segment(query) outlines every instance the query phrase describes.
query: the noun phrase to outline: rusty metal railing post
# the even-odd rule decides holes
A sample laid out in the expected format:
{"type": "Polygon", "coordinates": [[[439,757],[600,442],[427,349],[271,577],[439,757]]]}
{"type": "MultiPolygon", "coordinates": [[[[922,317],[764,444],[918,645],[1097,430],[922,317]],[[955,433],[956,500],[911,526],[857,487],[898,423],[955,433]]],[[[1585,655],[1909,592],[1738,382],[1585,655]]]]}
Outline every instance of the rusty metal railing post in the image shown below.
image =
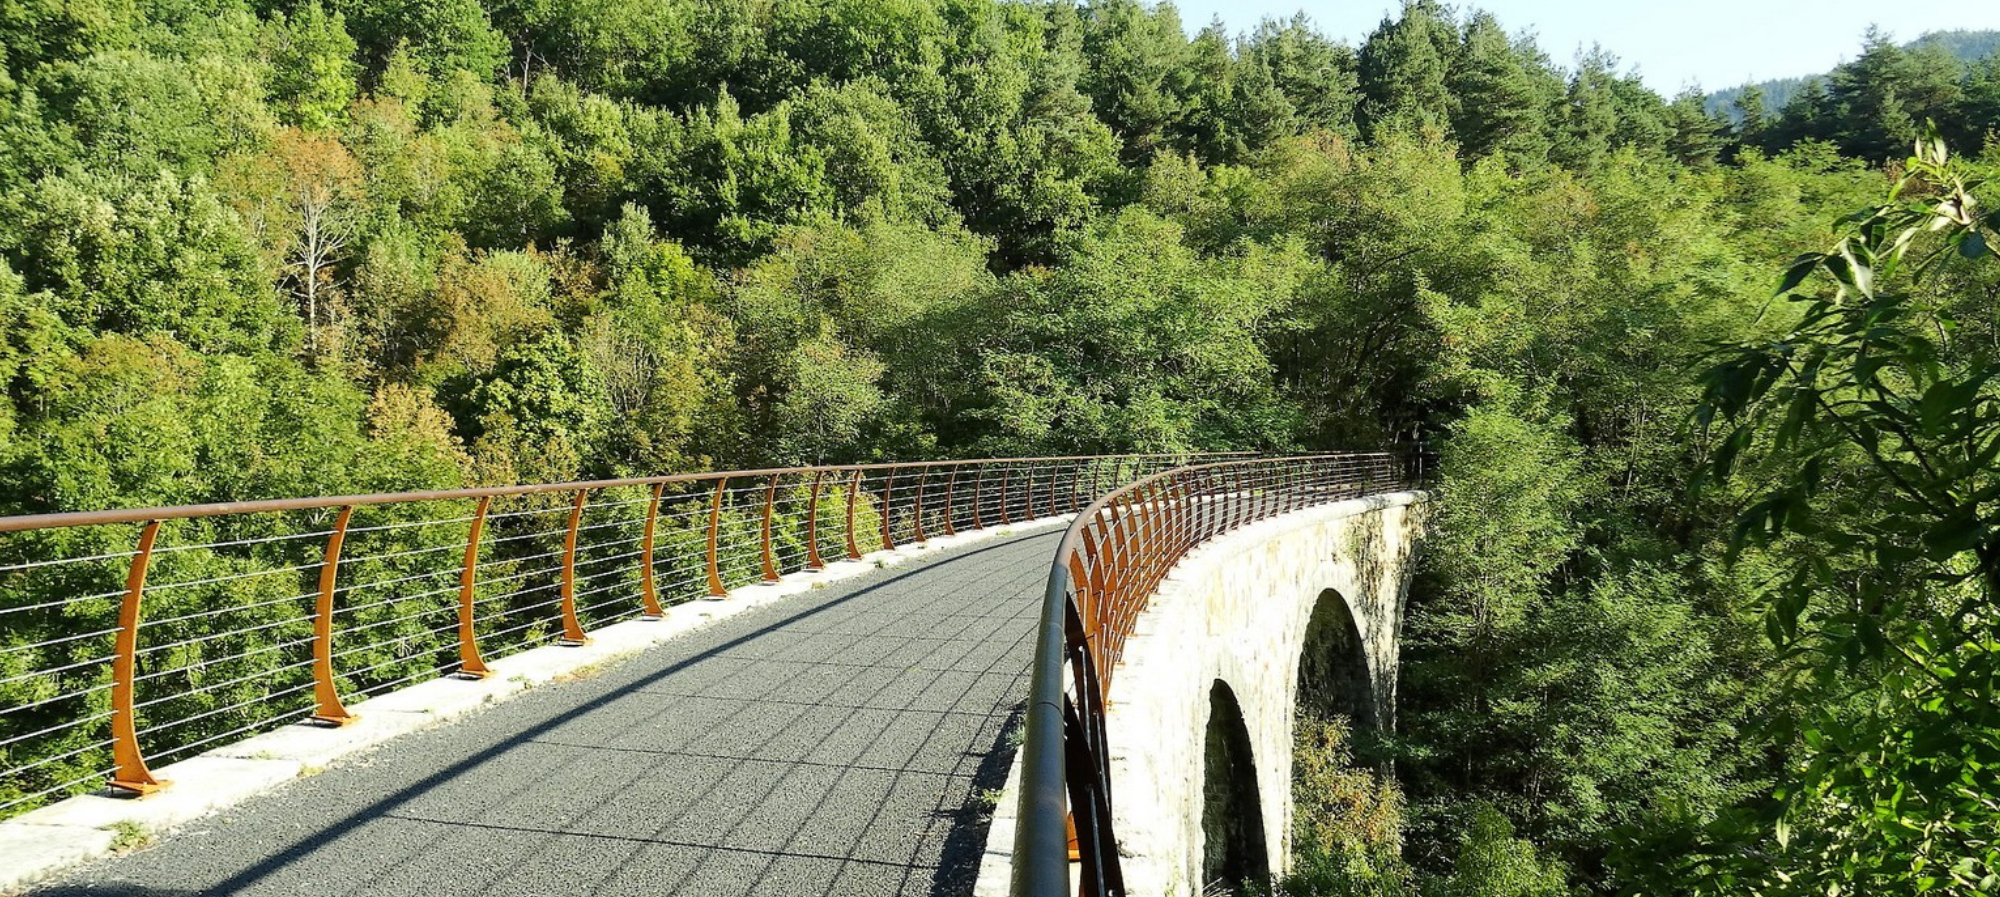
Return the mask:
{"type": "Polygon", "coordinates": [[[659,602],[654,561],[656,525],[665,483],[656,483],[650,492],[646,520],[643,528],[641,553],[642,615],[659,619],[665,615],[659,602]]]}
{"type": "Polygon", "coordinates": [[[1208,494],[1208,473],[1204,471],[1188,489],[1188,507],[1186,507],[1186,519],[1188,519],[1188,545],[1199,545],[1209,540],[1208,521],[1201,516],[1208,511],[1208,505],[1202,502],[1202,497],[1208,494]]]}
{"type": "Polygon", "coordinates": [[[817,535],[818,531],[818,506],[824,472],[815,470],[808,506],[807,521],[807,571],[818,571],[824,569],[825,565],[820,553],[817,535]]]}
{"type": "Polygon", "coordinates": [[[1002,526],[1011,525],[1012,521],[1010,512],[1008,487],[1012,464],[1009,462],[1002,465],[1002,471],[999,500],[999,509],[1002,526]]]}
{"type": "Polygon", "coordinates": [[[1254,523],[1259,519],[1259,510],[1261,503],[1261,495],[1255,470],[1245,470],[1239,474],[1238,483],[1240,488],[1242,514],[1237,522],[1238,526],[1254,523]]]}
{"type": "Polygon", "coordinates": [[[773,554],[772,541],[773,515],[779,474],[772,474],[769,478],[766,491],[766,498],[762,514],[760,538],[763,581],[769,583],[778,581],[779,577],[773,554]]]}
{"type": "Polygon", "coordinates": [[[878,514],[881,546],[882,550],[893,550],[895,546],[891,530],[893,517],[893,493],[895,477],[895,468],[891,467],[887,473],[878,514]]]}
{"type": "Polygon", "coordinates": [[[856,504],[862,480],[862,471],[857,469],[851,481],[847,496],[846,509],[846,529],[845,536],[847,560],[858,560],[862,557],[856,538],[856,504]]]}
{"type": "Polygon", "coordinates": [[[464,676],[479,678],[490,676],[492,672],[485,664],[477,646],[475,627],[475,597],[479,546],[493,496],[487,495],[480,498],[470,529],[461,569],[457,632],[460,663],[457,673],[464,676]]]}
{"type": "Polygon", "coordinates": [[[1226,507],[1226,490],[1222,484],[1223,477],[1216,471],[1210,470],[1204,474],[1204,493],[1207,497],[1204,508],[1203,533],[1211,535],[1220,532],[1223,512],[1226,507]]]}
{"type": "Polygon", "coordinates": [[[354,507],[350,505],[340,508],[327,543],[319,575],[313,642],[313,667],[316,707],[311,719],[339,726],[349,725],[359,718],[344,707],[338,695],[332,668],[332,632],[334,602],[341,551],[354,507]]]}
{"type": "Polygon", "coordinates": [[[1177,501],[1177,518],[1180,528],[1180,538],[1183,552],[1190,549],[1205,539],[1205,535],[1199,524],[1198,516],[1200,508],[1198,504],[1200,492],[1196,481],[1183,481],[1180,488],[1180,495],[1177,501]]]}
{"type": "Polygon", "coordinates": [[[1259,518],[1258,511],[1261,501],[1261,495],[1259,491],[1255,471],[1246,469],[1239,473],[1238,484],[1240,491],[1240,515],[1236,525],[1243,526],[1256,522],[1259,518]]]}
{"type": "Polygon", "coordinates": [[[955,525],[953,520],[954,508],[953,502],[956,479],[960,464],[952,464],[948,474],[942,519],[944,532],[947,537],[956,535],[955,525]]]}
{"type": "Polygon", "coordinates": [[[1227,483],[1221,492],[1224,504],[1221,510],[1222,520],[1221,529],[1232,529],[1241,523],[1240,511],[1243,503],[1241,479],[1237,468],[1228,468],[1222,474],[1227,483]]]}
{"type": "Polygon", "coordinates": [[[145,582],[160,524],[156,519],[143,524],[128,575],[125,592],[120,606],[119,621],[114,647],[111,723],[114,766],[111,787],[143,797],[171,784],[152,777],[137,741],[135,698],[137,640],[145,582]]]}
{"type": "Polygon", "coordinates": [[[920,543],[927,541],[924,533],[922,516],[923,510],[923,500],[930,467],[919,467],[920,475],[914,498],[912,518],[913,522],[913,542],[920,543]]]}
{"type": "Polygon", "coordinates": [[[983,496],[983,482],[986,466],[983,462],[977,468],[975,473],[973,506],[972,529],[977,530],[983,528],[982,500],[983,496]]]}
{"type": "Polygon", "coordinates": [[[1206,508],[1202,498],[1206,493],[1206,472],[1197,470],[1184,480],[1184,492],[1181,514],[1184,539],[1188,545],[1198,544],[1207,538],[1208,532],[1205,523],[1204,515],[1206,508]]]}
{"type": "Polygon", "coordinates": [[[560,642],[571,646],[582,646],[590,642],[580,623],[575,600],[575,572],[578,536],[583,513],[589,493],[589,489],[578,489],[573,503],[565,537],[560,598],[563,632],[560,642]]]}
{"type": "Polygon", "coordinates": [[[718,548],[720,517],[725,488],[729,477],[718,478],[712,501],[707,532],[706,553],[707,575],[709,596],[716,598],[726,597],[727,591],[724,587],[720,574],[718,548]]]}

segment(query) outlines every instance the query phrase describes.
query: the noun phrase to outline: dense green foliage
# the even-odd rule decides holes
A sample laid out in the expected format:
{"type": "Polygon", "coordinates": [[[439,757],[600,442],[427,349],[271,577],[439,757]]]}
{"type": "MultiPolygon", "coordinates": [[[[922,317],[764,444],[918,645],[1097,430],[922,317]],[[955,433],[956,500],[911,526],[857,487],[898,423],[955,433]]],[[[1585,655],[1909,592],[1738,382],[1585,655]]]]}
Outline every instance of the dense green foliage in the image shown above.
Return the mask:
{"type": "MultiPolygon", "coordinates": [[[[1991,670],[1992,591],[1979,577],[1993,497],[1940,471],[1988,471],[1995,274],[1969,257],[1895,293],[1897,373],[1887,382],[1848,297],[1804,309],[1768,300],[1784,261],[1825,242],[1825,224],[1874,201],[1930,117],[1967,172],[1991,171],[2000,112],[2000,56],[1965,65],[1932,44],[1906,50],[1872,35],[1856,60],[1772,110],[1745,94],[1740,127],[1707,114],[1698,95],[1661,98],[1601,51],[1564,66],[1490,16],[1414,1],[1353,47],[1294,21],[1188,36],[1174,10],[1125,0],[594,0],[517,4],[367,0],[0,1],[0,508],[10,513],[540,480],[784,463],[1075,451],[1366,448],[1426,439],[1440,454],[1438,526],[1411,602],[1399,732],[1358,734],[1352,752],[1395,771],[1394,789],[1341,770],[1337,722],[1303,727],[1323,819],[1302,824],[1301,892],[1477,895],[1814,889],[1864,872],[1879,890],[1990,891],[1991,774],[1948,783],[1991,749],[1992,692],[1922,678],[1991,670]],[[1708,399],[1745,430],[1691,427],[1715,344],[1822,346],[1828,395],[1882,390],[1881,405],[1780,422],[1793,379],[1708,399]],[[1882,477],[1966,439],[1981,447],[1897,496],[1882,477]],[[1840,443],[1848,411],[1916,429],[1889,442],[1840,443]],[[1775,487],[1840,519],[1803,529],[1762,497],[1775,487]],[[1759,472],[1690,495],[1723,446],[1759,472]],[[1766,508],[1761,540],[1737,538],[1743,508],[1766,508]],[[1871,630],[1828,600],[1861,600],[1871,630]]],[[[279,566],[310,561],[279,554],[188,562],[279,566]]],[[[26,643],[73,622],[62,610],[9,642],[26,643]]],[[[247,586],[204,599],[248,607],[267,595],[247,586]]],[[[388,657],[381,682],[433,659],[388,657]]],[[[6,672],[62,661],[15,652],[6,672]]],[[[76,588],[105,591],[110,566],[76,588]]]]}
{"type": "Polygon", "coordinates": [[[1732,548],[1758,547],[1783,560],[1785,578],[1765,619],[1773,641],[1787,649],[1801,680],[1786,683],[1786,695],[1808,709],[1782,720],[1784,735],[1807,745],[1803,765],[1755,817],[1719,820],[1714,829],[1744,848],[1717,856],[1704,852],[1695,865],[1717,892],[1777,893],[1978,891],[2000,888],[2000,655],[2000,520],[1995,460],[2000,454],[2000,361],[1993,346],[1995,269],[1990,242],[2000,235],[2000,219],[1977,201],[1983,173],[1952,162],[1935,131],[1921,143],[1887,202],[1855,215],[1830,251],[1800,257],[1780,292],[1826,277],[1791,297],[1806,310],[1798,326],[1778,339],[1737,348],[1708,373],[1702,416],[1733,423],[1717,447],[1712,468],[1726,478],[1742,464],[1762,495],[1742,512],[1732,548]],[[1746,864],[1753,852],[1776,857],[1746,864]]]}

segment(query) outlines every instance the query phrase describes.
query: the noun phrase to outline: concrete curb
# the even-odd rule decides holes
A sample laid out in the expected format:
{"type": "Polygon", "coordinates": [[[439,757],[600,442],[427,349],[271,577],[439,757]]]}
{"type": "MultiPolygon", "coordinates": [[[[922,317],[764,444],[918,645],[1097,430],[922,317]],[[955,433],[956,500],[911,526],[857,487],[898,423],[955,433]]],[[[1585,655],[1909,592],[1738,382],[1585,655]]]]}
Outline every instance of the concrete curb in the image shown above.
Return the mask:
{"type": "Polygon", "coordinates": [[[794,574],[774,583],[745,586],[723,598],[690,601],[670,607],[658,620],[628,620],[591,631],[591,643],[578,647],[547,645],[491,662],[494,674],[486,679],[433,679],[349,705],[361,718],[347,727],[329,728],[299,723],[235,742],[155,770],[156,775],[174,785],[142,800],[111,796],[109,791],[80,795],[0,822],[0,894],[15,894],[83,862],[135,848],[190,822],[369,751],[397,737],[456,720],[506,700],[536,686],[585,674],[735,615],[875,570],[925,560],[945,550],[1068,524],[1074,515],[1062,515],[930,539],[926,542],[834,563],[819,572],[794,574]]]}

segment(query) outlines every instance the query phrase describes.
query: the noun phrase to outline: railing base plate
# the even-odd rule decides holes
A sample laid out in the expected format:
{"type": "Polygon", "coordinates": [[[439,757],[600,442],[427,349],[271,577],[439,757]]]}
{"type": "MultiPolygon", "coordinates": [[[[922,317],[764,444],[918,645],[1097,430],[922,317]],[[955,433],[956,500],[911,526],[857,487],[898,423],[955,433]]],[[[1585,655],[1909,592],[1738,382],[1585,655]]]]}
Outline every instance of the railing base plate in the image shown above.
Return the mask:
{"type": "Polygon", "coordinates": [[[113,780],[107,783],[109,788],[131,799],[144,799],[170,786],[173,782],[165,780],[131,781],[113,780]]]}

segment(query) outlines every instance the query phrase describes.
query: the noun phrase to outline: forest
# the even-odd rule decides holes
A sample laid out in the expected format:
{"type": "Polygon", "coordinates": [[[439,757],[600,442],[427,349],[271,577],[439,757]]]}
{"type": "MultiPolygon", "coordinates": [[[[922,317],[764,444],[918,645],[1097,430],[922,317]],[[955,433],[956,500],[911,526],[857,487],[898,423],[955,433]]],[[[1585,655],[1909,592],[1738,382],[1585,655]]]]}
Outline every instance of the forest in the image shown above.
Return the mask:
{"type": "Polygon", "coordinates": [[[1770,109],[1754,89],[1713,115],[1697,92],[1662,98],[1604,49],[1561,60],[1487,13],[1413,0],[1355,46],[1293,18],[1236,34],[1133,0],[0,0],[0,513],[11,514],[852,461],[1140,451],[1306,451],[1423,445],[1437,455],[1438,518],[1411,601],[1396,731],[1352,733],[1341,719],[1301,720],[1294,895],[2000,894],[2000,272],[1990,248],[2000,221],[1978,198],[2000,161],[2000,54],[1969,62],[1870,31],[1852,60],[1770,109]]]}
{"type": "MultiPolygon", "coordinates": [[[[1734,127],[1742,122],[1743,114],[1737,103],[1747,93],[1754,91],[1760,95],[1757,102],[1767,111],[1783,109],[1807,83],[1818,81],[1822,91],[1829,76],[1821,74],[1770,79],[1715,91],[1706,95],[1706,108],[1712,113],[1721,113],[1734,127]]],[[[1943,69],[1948,71],[1954,62],[1961,65],[1980,62],[2000,48],[2000,30],[1953,30],[1927,33],[1900,46],[1905,53],[1936,54],[1949,60],[1943,69]]],[[[1870,40],[1882,36],[1878,33],[1869,35],[1870,40]]]]}

